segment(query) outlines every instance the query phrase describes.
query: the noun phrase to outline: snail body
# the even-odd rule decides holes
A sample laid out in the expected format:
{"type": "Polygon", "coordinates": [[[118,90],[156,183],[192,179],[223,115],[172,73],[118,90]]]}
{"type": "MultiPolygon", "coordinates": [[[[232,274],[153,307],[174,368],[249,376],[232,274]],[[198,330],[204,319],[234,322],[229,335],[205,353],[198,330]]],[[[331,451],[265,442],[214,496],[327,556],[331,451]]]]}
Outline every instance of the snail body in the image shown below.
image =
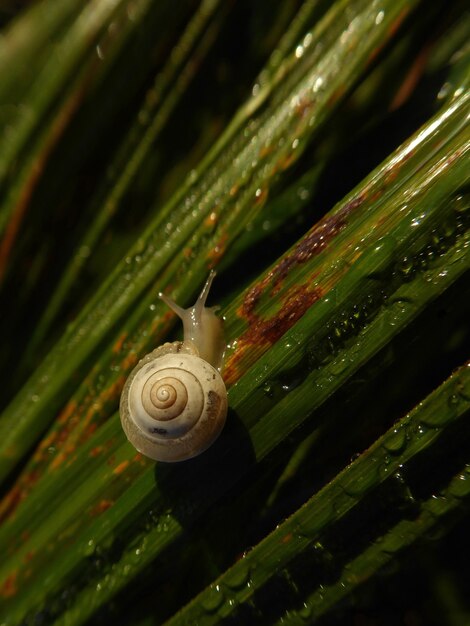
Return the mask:
{"type": "Polygon", "coordinates": [[[183,321],[184,340],[164,344],[142,358],[132,371],[123,388],[120,404],[121,423],[127,437],[137,450],[154,460],[170,462],[185,460],[196,456],[208,448],[219,435],[224,425],[227,413],[227,395],[225,385],[220,373],[225,345],[221,320],[215,314],[213,309],[205,307],[206,298],[215,273],[211,273],[194,306],[188,309],[182,309],[166,296],[159,295],[177,314],[183,321]]]}

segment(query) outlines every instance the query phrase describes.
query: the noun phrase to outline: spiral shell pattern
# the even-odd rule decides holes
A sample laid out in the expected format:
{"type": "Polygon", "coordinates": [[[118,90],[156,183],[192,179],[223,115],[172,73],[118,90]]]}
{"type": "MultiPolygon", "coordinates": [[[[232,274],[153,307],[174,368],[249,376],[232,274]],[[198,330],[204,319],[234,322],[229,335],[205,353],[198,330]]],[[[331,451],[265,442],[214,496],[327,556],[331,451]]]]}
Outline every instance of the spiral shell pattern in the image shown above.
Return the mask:
{"type": "Polygon", "coordinates": [[[224,383],[218,371],[205,361],[194,354],[177,351],[182,344],[177,343],[164,345],[166,354],[162,354],[162,348],[156,350],[142,359],[130,375],[125,385],[121,399],[120,411],[123,428],[129,440],[139,451],[153,459],[163,461],[179,461],[195,456],[205,450],[220,433],[224,425],[227,411],[227,397],[224,383]]]}

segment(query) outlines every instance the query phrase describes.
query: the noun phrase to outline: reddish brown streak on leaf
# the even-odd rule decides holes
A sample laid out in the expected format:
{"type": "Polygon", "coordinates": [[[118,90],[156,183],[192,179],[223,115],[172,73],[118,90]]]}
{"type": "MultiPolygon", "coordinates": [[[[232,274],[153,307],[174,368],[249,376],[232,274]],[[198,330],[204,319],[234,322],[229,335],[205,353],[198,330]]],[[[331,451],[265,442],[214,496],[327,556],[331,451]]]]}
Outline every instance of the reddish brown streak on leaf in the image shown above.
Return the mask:
{"type": "Polygon", "coordinates": [[[122,351],[123,344],[128,335],[127,332],[123,332],[118,338],[112,349],[113,353],[118,354],[122,351]]]}
{"type": "Polygon", "coordinates": [[[81,422],[78,443],[81,444],[85,443],[96,430],[103,420],[109,415],[109,411],[103,411],[104,407],[109,403],[113,405],[118,400],[126,379],[124,376],[120,376],[116,381],[97,396],[94,401],[92,406],[88,409],[84,417],[81,422]]]}
{"type": "Polygon", "coordinates": [[[378,45],[372,50],[367,59],[367,64],[369,64],[375,60],[379,55],[385,46],[387,41],[393,38],[399,29],[403,21],[409,13],[409,9],[405,7],[390,26],[387,34],[383,38],[383,42],[378,45]]]}
{"type": "MultiPolygon", "coordinates": [[[[57,420],[63,428],[52,432],[43,440],[33,458],[33,466],[19,478],[12,490],[6,495],[0,505],[0,522],[12,515],[21,501],[25,499],[33,487],[43,474],[44,466],[51,458],[47,449],[52,446],[63,446],[52,460],[50,465],[51,469],[57,469],[64,461],[69,460],[76,449],[76,442],[66,443],[77,426],[83,431],[79,440],[79,444],[86,442],[96,430],[98,424],[91,421],[97,412],[96,407],[90,408],[83,419],[79,414],[76,402],[71,401],[64,407],[57,420]]],[[[125,377],[120,377],[115,383],[100,396],[100,407],[104,402],[115,400],[119,395],[125,381],[125,377]]],[[[96,456],[96,448],[89,455],[96,456]]]]}
{"type": "Polygon", "coordinates": [[[13,247],[21,224],[25,215],[34,191],[40,179],[50,155],[62,135],[74,113],[82,101],[85,90],[82,86],[82,89],[74,93],[64,104],[54,121],[44,147],[40,156],[31,169],[29,177],[22,189],[19,197],[3,238],[0,243],[0,281],[5,273],[10,254],[13,247]]]}
{"type": "Polygon", "coordinates": [[[265,343],[273,344],[291,327],[316,300],[320,297],[321,293],[319,289],[309,290],[308,285],[299,285],[290,290],[286,295],[283,305],[277,314],[270,319],[264,320],[252,313],[252,322],[247,335],[253,340],[248,343],[265,343]]]}
{"type": "Polygon", "coordinates": [[[300,101],[295,108],[296,115],[301,119],[305,119],[308,117],[310,117],[311,111],[314,105],[314,101],[304,97],[300,101]]]}
{"type": "Polygon", "coordinates": [[[431,46],[427,44],[421,51],[409,69],[403,81],[399,87],[389,107],[389,111],[394,111],[403,105],[408,100],[415,89],[418,83],[421,79],[426,69],[426,67],[431,50],[431,46]]]}
{"type": "Polygon", "coordinates": [[[11,517],[18,506],[25,496],[24,492],[22,487],[15,485],[12,489],[4,498],[0,506],[0,522],[2,522],[9,517],[11,517]]]}
{"type": "Polygon", "coordinates": [[[396,34],[402,23],[408,14],[409,12],[409,8],[407,7],[403,7],[402,11],[400,13],[394,21],[390,26],[389,31],[389,36],[392,37],[396,34]]]}
{"type": "Polygon", "coordinates": [[[17,570],[11,574],[11,575],[7,577],[3,583],[0,588],[0,596],[6,598],[14,596],[18,592],[17,581],[17,570]]]}
{"type": "Polygon", "coordinates": [[[266,348],[276,342],[305,312],[313,303],[321,297],[321,291],[317,289],[309,290],[307,284],[296,287],[289,292],[279,312],[269,319],[263,320],[251,311],[250,316],[250,325],[247,331],[238,339],[236,351],[228,358],[224,371],[224,379],[227,384],[233,384],[240,375],[239,364],[250,345],[262,346],[266,348]]]}
{"type": "Polygon", "coordinates": [[[24,560],[26,563],[30,561],[34,558],[35,552],[34,550],[31,550],[27,552],[24,557],[24,560]]]}
{"type": "Polygon", "coordinates": [[[250,327],[238,338],[236,350],[227,360],[224,372],[224,378],[227,384],[233,384],[241,374],[239,366],[250,345],[266,348],[274,343],[290,328],[295,324],[310,306],[323,295],[320,287],[312,287],[313,278],[311,276],[306,284],[295,286],[283,296],[280,310],[269,319],[263,319],[255,310],[263,295],[275,296],[281,289],[285,278],[294,266],[304,263],[321,252],[346,225],[349,214],[360,206],[364,200],[363,195],[354,198],[333,215],[326,217],[319,223],[282,259],[271,270],[262,281],[256,284],[248,291],[238,312],[240,316],[248,321],[250,327]]]}
{"type": "Polygon", "coordinates": [[[103,499],[93,507],[90,511],[90,516],[95,517],[100,515],[110,508],[115,503],[111,500],[103,499]]]}
{"type": "Polygon", "coordinates": [[[117,465],[113,471],[113,474],[118,475],[122,474],[127,468],[128,467],[130,462],[126,460],[117,465]]]}
{"type": "Polygon", "coordinates": [[[334,215],[325,217],[319,224],[315,225],[307,235],[294,247],[290,253],[279,261],[261,282],[256,284],[246,295],[240,311],[241,315],[251,322],[255,319],[254,309],[266,288],[271,285],[270,296],[278,293],[282,286],[282,282],[294,266],[302,264],[319,254],[336,236],[346,225],[349,214],[363,203],[364,198],[360,196],[352,200],[334,215]]]}
{"type": "Polygon", "coordinates": [[[223,255],[225,251],[228,239],[228,235],[225,231],[221,236],[219,240],[215,245],[209,252],[208,257],[208,268],[210,269],[216,266],[219,260],[223,255]]]}
{"type": "Polygon", "coordinates": [[[344,85],[341,85],[332,93],[328,101],[328,106],[332,106],[334,105],[341,100],[346,92],[346,89],[344,85]]]}
{"type": "Polygon", "coordinates": [[[77,404],[73,401],[71,401],[66,404],[64,408],[59,415],[58,419],[58,423],[64,423],[68,421],[70,417],[74,413],[77,408],[77,404]]]}
{"type": "Polygon", "coordinates": [[[33,487],[41,477],[42,473],[35,468],[34,468],[21,477],[10,491],[4,497],[0,505],[0,522],[8,518],[12,517],[20,503],[25,499],[33,487]]]}
{"type": "MultiPolygon", "coordinates": [[[[121,370],[124,372],[130,371],[134,366],[138,362],[139,358],[136,354],[132,353],[129,353],[124,359],[121,363],[121,370]]],[[[125,379],[126,378],[121,378],[122,385],[124,385],[125,379]]]]}

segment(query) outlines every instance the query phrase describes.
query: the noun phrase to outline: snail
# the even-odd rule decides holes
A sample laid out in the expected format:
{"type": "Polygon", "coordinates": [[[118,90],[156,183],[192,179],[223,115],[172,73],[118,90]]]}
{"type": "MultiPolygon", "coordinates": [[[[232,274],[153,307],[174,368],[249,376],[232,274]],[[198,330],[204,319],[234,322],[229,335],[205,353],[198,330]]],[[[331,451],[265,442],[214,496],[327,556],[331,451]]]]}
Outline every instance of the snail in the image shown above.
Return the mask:
{"type": "Polygon", "coordinates": [[[225,345],[221,320],[214,314],[214,308],[205,308],[206,298],[216,272],[212,271],[194,306],[184,310],[164,294],[158,296],[183,320],[184,340],[163,344],[142,358],[130,374],[123,388],[120,403],[120,413],[122,426],[127,437],[138,451],[155,460],[169,462],[182,461],[198,455],[207,449],[219,435],[225,423],[227,412],[227,393],[221,374],[225,345]]]}

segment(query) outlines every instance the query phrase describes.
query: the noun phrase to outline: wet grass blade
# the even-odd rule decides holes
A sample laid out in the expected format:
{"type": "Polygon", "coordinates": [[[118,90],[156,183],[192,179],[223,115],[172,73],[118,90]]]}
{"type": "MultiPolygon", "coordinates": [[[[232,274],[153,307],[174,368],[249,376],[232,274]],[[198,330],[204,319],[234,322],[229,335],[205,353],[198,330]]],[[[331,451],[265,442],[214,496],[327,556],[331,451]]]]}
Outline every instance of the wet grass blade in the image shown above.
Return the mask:
{"type": "Polygon", "coordinates": [[[133,182],[159,135],[165,127],[171,114],[186,91],[189,84],[194,77],[202,60],[214,42],[215,36],[225,15],[219,10],[219,2],[208,0],[201,4],[177,42],[166,66],[159,73],[147,94],[141,109],[137,112],[135,121],[126,136],[109,166],[103,182],[92,201],[91,214],[95,216],[84,237],[78,244],[76,251],[71,257],[41,319],[34,330],[25,359],[30,359],[50,330],[85,263],[96,247],[106,227],[117,211],[124,196],[133,182]]]}
{"type": "MultiPolygon", "coordinates": [[[[416,510],[412,520],[402,519],[396,525],[393,513],[397,507],[410,506],[405,483],[396,494],[396,473],[406,474],[408,465],[425,456],[426,451],[439,448],[439,442],[454,423],[466,421],[470,413],[470,363],[458,370],[440,387],[390,429],[295,513],[229,569],[167,623],[173,625],[193,623],[204,625],[215,624],[230,616],[234,619],[261,619],[267,610],[281,612],[280,623],[299,623],[300,618],[315,619],[333,607],[404,549],[420,538],[441,522],[441,517],[464,507],[470,495],[470,474],[467,466],[450,479],[439,495],[415,504],[416,510]],[[380,536],[375,540],[361,538],[354,512],[367,496],[369,513],[360,515],[362,523],[369,529],[365,517],[378,515],[380,499],[387,502],[390,528],[385,532],[380,524],[380,536]],[[264,587],[274,586],[281,576],[287,591],[278,603],[274,593],[266,590],[264,597],[271,597],[273,606],[267,609],[256,602],[264,587]],[[341,521],[342,545],[337,547],[340,556],[329,553],[328,540],[324,534],[341,521]],[[332,585],[329,581],[328,561],[347,560],[350,554],[354,555],[344,566],[343,573],[332,585]],[[317,589],[307,592],[312,581],[317,582],[317,589]],[[352,527],[351,533],[344,532],[349,522],[352,527]],[[302,573],[310,575],[302,581],[302,573]]],[[[444,465],[433,477],[435,485],[440,485],[447,469],[444,465]]]]}
{"type": "MultiPolygon", "coordinates": [[[[364,0],[357,0],[345,14],[342,2],[333,5],[312,34],[312,42],[316,40],[317,31],[325,37],[322,54],[311,44],[300,58],[295,55],[286,60],[283,80],[265,108],[261,107],[243,129],[221,154],[219,146],[207,156],[200,175],[197,170],[157,216],[146,232],[85,307],[0,418],[0,476],[6,477],[52,421],[58,409],[74,388],[117,324],[152,292],[170,288],[173,295],[184,304],[191,298],[207,274],[208,268],[217,265],[226,248],[258,212],[267,195],[269,187],[279,180],[279,175],[297,160],[316,131],[332,113],[333,108],[366,70],[377,51],[392,34],[416,3],[408,1],[393,2],[377,25],[375,7],[364,0]],[[347,29],[354,12],[356,16],[353,29],[347,29]],[[338,59],[347,57],[349,63],[340,63],[338,59]],[[171,219],[162,223],[163,217],[171,214],[171,219]]],[[[160,318],[160,329],[152,335],[156,341],[168,330],[168,321],[160,318]]],[[[157,303],[155,315],[161,316],[164,310],[157,303]]]]}
{"type": "MultiPolygon", "coordinates": [[[[468,104],[464,91],[373,173],[335,208],[330,216],[312,229],[308,235],[282,257],[254,287],[239,297],[225,310],[227,336],[232,341],[226,357],[225,378],[230,384],[236,382],[271,344],[281,337],[317,298],[316,283],[309,287],[312,275],[318,278],[323,271],[329,277],[332,266],[339,277],[357,257],[354,243],[366,227],[360,223],[372,211],[377,212],[376,222],[382,221],[380,233],[375,226],[368,226],[375,237],[389,234],[389,220],[400,214],[395,211],[400,188],[417,196],[424,193],[428,184],[428,168],[436,168],[440,159],[444,163],[452,158],[453,151],[445,145],[463,130],[468,104]],[[338,266],[336,255],[338,248],[330,245],[330,239],[339,236],[347,224],[349,234],[341,245],[347,251],[342,254],[343,262],[338,266]],[[410,187],[410,180],[419,176],[419,182],[410,187]],[[362,230],[358,233],[352,229],[355,223],[362,230]],[[444,150],[444,156],[439,156],[439,150],[444,150]]],[[[65,460],[73,463],[77,449],[112,412],[117,405],[124,377],[136,361],[137,355],[147,352],[156,344],[158,335],[147,330],[152,327],[161,333],[162,325],[156,326],[150,317],[157,306],[154,294],[149,294],[134,315],[135,321],[129,320],[125,336],[120,332],[113,341],[111,355],[104,355],[65,406],[58,421],[47,435],[22,476],[2,505],[3,516],[25,497],[47,469],[55,473],[65,460]],[[60,441],[56,455],[49,452],[60,441]],[[90,389],[96,389],[96,394],[90,394],[90,389]]],[[[415,273],[417,262],[405,254],[398,264],[400,271],[411,276],[415,273]]],[[[291,352],[297,353],[298,340],[287,352],[282,346],[276,356],[281,364],[290,358],[291,352]]],[[[448,209],[465,212],[466,199],[457,194],[454,204],[450,203],[448,209]]],[[[452,190],[457,190],[460,184],[450,180],[452,190]]],[[[445,202],[445,193],[440,198],[445,202]]]]}
{"type": "MultiPolygon", "coordinates": [[[[0,209],[0,230],[2,237],[0,244],[0,280],[3,278],[33,191],[51,151],[61,136],[71,117],[82,102],[87,86],[100,61],[89,44],[97,45],[110,21],[122,8],[122,3],[109,2],[102,0],[75,11],[74,19],[66,31],[66,37],[62,31],[53,54],[49,56],[44,64],[38,66],[38,74],[34,76],[31,86],[16,109],[16,119],[9,122],[11,128],[0,143],[0,182],[5,190],[0,209]],[[13,169],[15,176],[9,181],[9,173],[13,169]]],[[[47,12],[47,5],[43,4],[40,9],[47,12]]]]}
{"type": "MultiPolygon", "coordinates": [[[[137,527],[127,548],[122,551],[106,581],[75,590],[76,597],[67,620],[78,624],[121,589],[134,576],[182,536],[183,529],[191,526],[257,462],[267,457],[330,396],[340,388],[348,378],[392,340],[435,299],[469,269],[468,226],[463,220],[466,202],[460,191],[469,182],[465,156],[468,149],[468,132],[465,128],[444,145],[424,171],[408,182],[405,205],[391,195],[357,221],[336,236],[337,251],[355,251],[350,263],[328,263],[329,248],[324,248],[310,261],[315,264],[325,258],[324,276],[315,273],[315,289],[321,288],[323,296],[316,299],[300,319],[228,390],[232,421],[215,447],[191,464],[191,481],[186,467],[180,469],[157,466],[156,471],[124,442],[117,416],[103,426],[79,452],[76,461],[43,481],[10,521],[0,529],[0,542],[10,545],[12,553],[1,569],[4,587],[14,573],[22,593],[8,601],[8,612],[18,617],[43,604],[47,596],[77,578],[87,565],[87,555],[99,545],[107,545],[126,528],[137,527]],[[156,520],[141,531],[143,511],[157,510],[156,520]],[[38,523],[30,537],[23,543],[21,537],[22,528],[28,528],[31,517],[38,523]],[[23,558],[35,548],[28,566],[28,578],[22,571],[23,558]],[[73,500],[63,501],[63,490],[75,485],[73,500]],[[34,568],[48,582],[46,587],[31,573],[34,568]],[[210,470],[216,462],[220,470],[216,477],[210,470]],[[169,509],[167,489],[173,493],[169,509]],[[66,554],[60,547],[63,541],[68,547],[66,554]],[[58,556],[51,560],[50,549],[58,556]],[[96,584],[103,592],[96,594],[96,584]]],[[[402,198],[402,189],[398,188],[397,197],[402,198]]],[[[258,284],[272,275],[268,272],[258,284]]]]}
{"type": "MultiPolygon", "coordinates": [[[[264,60],[273,41],[279,43],[253,84],[251,95],[196,168],[184,154],[173,172],[188,172],[165,204],[156,201],[144,233],[137,219],[95,273],[99,289],[84,287],[81,302],[94,293],[53,350],[0,418],[0,469],[5,495],[0,504],[0,625],[25,624],[151,623],[307,623],[336,612],[384,568],[432,532],[443,533],[454,518],[468,512],[470,368],[467,363],[433,391],[468,355],[463,353],[468,336],[470,255],[469,186],[469,60],[459,19],[465,12],[461,0],[416,11],[397,38],[397,29],[420,2],[412,0],[342,0],[331,2],[284,3],[268,32],[258,25],[270,7],[249,6],[264,60]],[[220,303],[229,341],[224,370],[231,410],[222,437],[202,456],[178,465],[155,463],[137,453],[124,437],[117,410],[121,387],[137,359],[171,335],[174,318],[156,297],[162,289],[183,305],[190,302],[212,266],[219,269],[212,298],[220,303]],[[357,123],[359,135],[389,107],[406,100],[429,67],[434,67],[432,94],[420,121],[434,115],[325,216],[325,209],[289,249],[287,242],[252,268],[245,254],[265,247],[264,219],[283,236],[286,216],[323,208],[306,204],[305,190],[312,195],[325,159],[343,148],[342,134],[357,123]],[[110,274],[107,269],[132,241],[136,241],[110,274]],[[289,29],[284,27],[295,6],[300,8],[289,29]]],[[[224,36],[246,17],[244,5],[207,0],[183,3],[177,16],[169,3],[94,1],[103,21],[62,75],[49,75],[52,87],[31,121],[30,152],[21,108],[2,108],[0,115],[20,115],[13,127],[12,159],[5,173],[13,195],[37,156],[44,165],[56,114],[80,86],[98,86],[76,128],[81,137],[62,135],[69,157],[103,111],[117,121],[113,107],[122,77],[102,82],[115,54],[115,70],[126,76],[126,91],[136,87],[135,75],[146,68],[148,81],[129,100],[124,128],[115,122],[118,174],[112,189],[104,182],[81,217],[83,226],[110,196],[119,204],[139,177],[136,165],[159,164],[146,143],[156,128],[125,132],[159,65],[143,55],[137,65],[124,43],[127,36],[153,42],[145,48],[164,58],[173,45],[168,21],[152,27],[161,9],[179,33],[189,23],[186,42],[202,55],[215,42],[214,52],[228,50],[224,36]],[[219,21],[231,10],[226,31],[219,21]]],[[[57,68],[44,42],[77,29],[76,16],[88,10],[69,0],[57,8],[42,0],[10,27],[28,30],[45,6],[52,12],[24,50],[20,40],[0,41],[0,67],[6,51],[36,55],[39,70],[57,68]]],[[[41,264],[41,251],[24,243],[35,230],[34,214],[54,196],[52,180],[50,190],[13,218],[26,227],[15,232],[21,247],[12,251],[4,292],[16,274],[13,259],[41,264]]],[[[161,86],[170,110],[192,72],[194,56],[180,49],[176,64],[161,86]]],[[[19,100],[36,89],[24,67],[14,91],[7,71],[0,78],[0,90],[19,100]]],[[[39,179],[46,188],[50,175],[72,174],[72,157],[56,168],[53,158],[39,179]]],[[[98,232],[111,215],[110,232],[118,235],[120,214],[97,215],[98,232]]],[[[12,336],[9,348],[16,358],[20,338],[12,336]]],[[[27,275],[29,294],[40,269],[27,275]]],[[[390,149],[382,149],[380,158],[368,160],[370,170],[390,149]]],[[[329,208],[343,192],[326,199],[329,208]]],[[[59,228],[47,234],[51,241],[61,233],[59,228]]],[[[162,197],[163,181],[152,197],[162,197]]],[[[217,71],[228,72],[217,57],[217,71]]]]}

